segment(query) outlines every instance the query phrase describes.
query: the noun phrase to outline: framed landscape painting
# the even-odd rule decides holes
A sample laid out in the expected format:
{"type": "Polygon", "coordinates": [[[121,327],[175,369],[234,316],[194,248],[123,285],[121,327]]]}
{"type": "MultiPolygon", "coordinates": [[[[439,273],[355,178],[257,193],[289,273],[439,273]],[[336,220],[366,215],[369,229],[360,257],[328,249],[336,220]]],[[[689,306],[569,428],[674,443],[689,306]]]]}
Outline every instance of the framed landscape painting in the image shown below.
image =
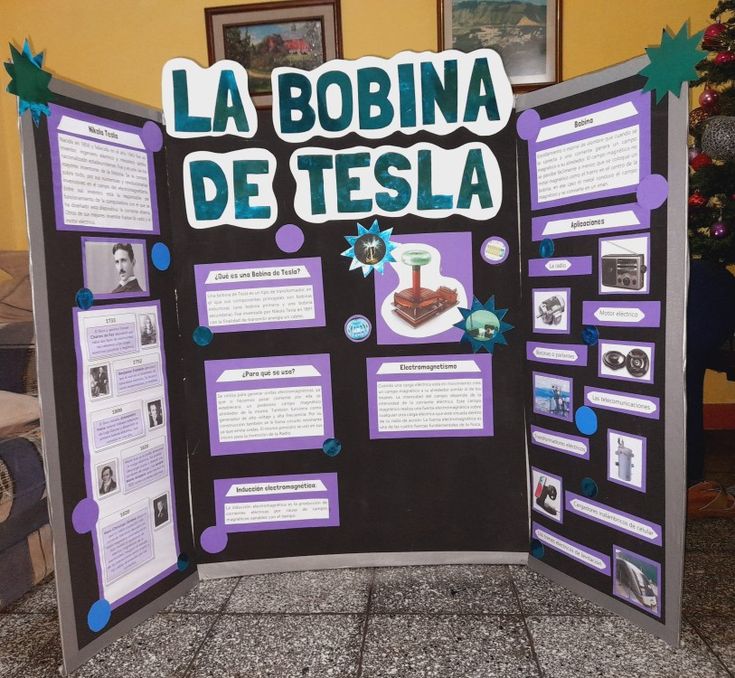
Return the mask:
{"type": "Polygon", "coordinates": [[[514,90],[528,90],[559,82],[561,73],[561,0],[438,0],[438,15],[439,49],[455,49],[465,52],[484,47],[493,49],[501,55],[514,90]]]}
{"type": "Polygon", "coordinates": [[[275,67],[290,66],[307,70],[312,70],[326,61],[342,56],[339,0],[297,0],[234,6],[205,8],[209,60],[211,64],[220,59],[232,59],[248,69],[250,94],[257,107],[269,107],[272,101],[270,74],[275,67]]]}

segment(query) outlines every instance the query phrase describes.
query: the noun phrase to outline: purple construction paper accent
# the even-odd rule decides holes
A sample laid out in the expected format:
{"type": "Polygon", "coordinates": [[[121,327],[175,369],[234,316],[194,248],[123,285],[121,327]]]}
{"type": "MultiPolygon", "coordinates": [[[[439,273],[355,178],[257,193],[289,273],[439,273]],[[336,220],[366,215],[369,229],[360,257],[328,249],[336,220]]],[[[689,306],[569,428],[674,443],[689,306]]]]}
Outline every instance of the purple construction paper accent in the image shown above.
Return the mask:
{"type": "Polygon", "coordinates": [[[658,208],[666,201],[668,194],[668,181],[661,175],[653,174],[644,178],[640,183],[636,192],[637,201],[642,207],[652,210],[658,208]]]}
{"type": "Polygon", "coordinates": [[[555,239],[599,234],[620,233],[650,229],[650,210],[646,209],[635,203],[612,205],[599,208],[540,216],[531,219],[533,241],[540,241],[548,237],[555,239]],[[622,226],[602,226],[578,231],[573,229],[567,232],[544,233],[548,223],[565,219],[581,221],[592,220],[601,215],[621,213],[619,212],[633,212],[638,223],[622,226]]]}
{"type": "Polygon", "coordinates": [[[536,362],[560,365],[586,366],[588,358],[588,347],[583,344],[564,344],[537,342],[529,342],[526,343],[526,352],[527,360],[536,362]],[[553,357],[539,357],[533,353],[535,349],[546,350],[558,350],[573,351],[577,354],[577,358],[571,361],[551,358],[553,357]]]}
{"type": "Polygon", "coordinates": [[[660,546],[662,545],[662,539],[663,529],[660,525],[625,512],[614,507],[595,501],[591,499],[567,490],[565,493],[565,504],[566,510],[625,534],[635,537],[643,541],[660,546]],[[623,525],[618,525],[608,522],[603,519],[592,516],[574,507],[573,500],[578,500],[599,509],[613,513],[620,517],[637,522],[654,532],[655,536],[645,536],[638,533],[633,529],[627,528],[623,525]]]}
{"type": "Polygon", "coordinates": [[[553,474],[535,467],[531,467],[531,472],[530,479],[533,484],[533,472],[539,473],[539,480],[541,476],[546,476],[558,481],[559,515],[555,517],[541,509],[536,502],[535,487],[532,483],[529,494],[531,503],[531,508],[548,519],[553,520],[561,524],[564,522],[563,517],[564,507],[563,496],[564,492],[563,477],[553,474]]]}
{"type": "Polygon", "coordinates": [[[609,390],[602,388],[585,386],[584,393],[584,401],[590,407],[596,409],[604,409],[625,414],[651,419],[660,419],[660,402],[659,398],[638,393],[631,393],[609,390]],[[657,407],[653,413],[638,412],[618,406],[606,405],[602,405],[591,401],[587,394],[593,391],[615,397],[625,397],[645,400],[652,403],[657,407]]]}
{"type": "Polygon", "coordinates": [[[217,526],[210,526],[203,531],[200,537],[200,542],[203,549],[210,554],[218,554],[226,548],[228,541],[227,533],[221,528],[217,526]]]}
{"type": "Polygon", "coordinates": [[[84,498],[77,503],[72,512],[72,524],[76,532],[80,534],[84,534],[93,530],[99,517],[99,507],[96,501],[90,498],[84,498]]]}
{"type": "Polygon", "coordinates": [[[324,305],[324,295],[321,258],[312,258],[250,261],[194,265],[199,325],[207,327],[214,333],[253,331],[273,329],[287,329],[311,327],[322,327],[326,325],[324,305]],[[233,290],[296,287],[310,286],[313,291],[315,317],[313,319],[283,320],[222,325],[213,325],[209,322],[206,295],[209,292],[233,290]],[[286,268],[303,265],[311,276],[307,278],[241,280],[236,282],[205,284],[210,272],[225,271],[231,269],[242,269],[246,270],[277,267],[286,268]]]}
{"type": "Polygon", "coordinates": [[[592,273],[592,256],[575,256],[571,257],[537,258],[528,260],[529,268],[528,273],[529,277],[575,276],[580,275],[588,275],[592,273]]]}
{"type": "Polygon", "coordinates": [[[304,245],[305,237],[302,229],[294,224],[286,224],[277,229],[275,237],[277,246],[284,252],[289,253],[297,252],[304,245]]]}
{"type": "Polygon", "coordinates": [[[640,608],[645,611],[658,617],[661,617],[662,583],[660,563],[613,544],[613,595],[640,608]],[[617,551],[631,559],[650,566],[656,571],[657,604],[655,608],[648,607],[642,604],[635,596],[631,598],[622,594],[618,588],[617,568],[618,560],[615,556],[617,551]]]}
{"type": "Polygon", "coordinates": [[[159,445],[122,459],[122,476],[125,494],[135,491],[166,476],[167,471],[166,452],[164,445],[159,445]]]}
{"type": "MultiPolygon", "coordinates": [[[[145,240],[127,238],[119,239],[89,237],[81,237],[82,251],[82,261],[84,288],[90,288],[89,276],[87,269],[87,262],[85,253],[86,244],[92,242],[102,242],[109,243],[110,249],[110,265],[113,266],[112,246],[119,242],[129,243],[142,246],[144,254],[141,261],[136,259],[135,264],[136,268],[140,266],[145,270],[144,279],[150,288],[150,280],[148,267],[147,244],[145,240]]],[[[137,298],[151,296],[149,291],[142,290],[137,292],[104,293],[98,292],[94,292],[94,299],[114,299],[119,300],[129,298],[137,298]]]]}
{"type": "Polygon", "coordinates": [[[612,340],[604,340],[600,339],[598,343],[598,376],[605,379],[612,379],[638,383],[651,384],[653,383],[655,351],[655,344],[648,342],[631,342],[612,340]],[[650,349],[650,364],[649,369],[645,377],[641,378],[637,378],[631,375],[625,367],[620,368],[615,375],[607,374],[603,374],[603,366],[602,357],[605,351],[604,348],[606,344],[611,344],[625,346],[631,349],[642,347],[650,349]]]}
{"type": "Polygon", "coordinates": [[[572,422],[574,408],[573,404],[574,400],[573,395],[573,378],[562,376],[533,371],[532,376],[533,412],[554,419],[572,422]],[[569,396],[568,409],[565,417],[553,414],[537,408],[536,391],[536,377],[544,377],[552,380],[556,380],[562,382],[568,382],[569,386],[569,396]]]}
{"type": "Polygon", "coordinates": [[[583,301],[582,324],[601,326],[624,327],[652,327],[656,328],[660,326],[661,303],[657,301],[626,301],[611,300],[607,301],[583,301]],[[598,318],[595,314],[599,308],[603,310],[608,308],[627,309],[627,314],[636,309],[643,312],[644,317],[634,322],[624,322],[605,319],[611,315],[608,313],[598,318]]]}
{"type": "Polygon", "coordinates": [[[492,265],[498,265],[504,263],[507,259],[510,253],[510,247],[506,239],[499,236],[491,236],[482,243],[480,253],[484,261],[492,265]],[[486,254],[486,248],[490,242],[499,242],[504,247],[505,251],[504,255],[498,259],[489,258],[486,254]]]}
{"type": "MultiPolygon", "coordinates": [[[[439,233],[404,235],[392,235],[391,241],[399,244],[416,243],[424,243],[438,250],[441,254],[440,272],[442,276],[455,279],[463,286],[467,297],[468,308],[472,301],[473,280],[472,253],[472,234],[468,232],[454,232],[452,233],[439,233]]],[[[404,336],[393,331],[385,321],[381,313],[381,306],[386,298],[399,290],[399,277],[393,266],[404,265],[400,263],[393,264],[387,263],[382,275],[374,273],[377,344],[383,345],[440,343],[460,341],[464,333],[460,328],[451,327],[435,335],[422,337],[404,336]]]]}
{"type": "Polygon", "coordinates": [[[335,527],[340,525],[340,521],[337,473],[322,473],[320,474],[310,474],[252,477],[245,477],[233,479],[218,479],[214,481],[216,529],[226,533],[246,532],[323,527],[335,527]],[[225,524],[225,504],[248,504],[270,502],[290,502],[312,499],[327,499],[329,504],[329,513],[328,518],[295,520],[282,520],[267,522],[240,524],[225,524]],[[262,493],[251,496],[226,496],[229,489],[235,484],[275,484],[289,482],[308,482],[321,480],[326,490],[316,489],[312,491],[262,493]]]}
{"type": "MultiPolygon", "coordinates": [[[[54,104],[50,105],[52,113],[49,119],[48,126],[56,224],[56,230],[107,232],[144,234],[159,234],[160,230],[153,148],[148,148],[148,143],[155,145],[152,132],[145,125],[141,128],[85,113],[54,104]],[[104,227],[67,224],[64,218],[61,177],[61,165],[58,140],[59,134],[58,127],[64,115],[95,125],[100,125],[139,136],[146,147],[147,162],[149,179],[152,225],[150,229],[133,229],[117,227],[104,227]]],[[[97,143],[123,147],[132,150],[129,146],[95,138],[97,143]]],[[[78,136],[64,131],[63,135],[78,136]]],[[[159,136],[162,133],[156,124],[159,136]]],[[[150,120],[145,124],[151,124],[150,120]]]]}
{"type": "MultiPolygon", "coordinates": [[[[75,346],[75,354],[77,365],[77,387],[84,457],[85,486],[88,498],[94,496],[94,489],[92,485],[92,462],[86,424],[85,390],[89,379],[84,373],[82,357],[78,315],[85,311],[73,308],[73,322],[75,346]]],[[[135,598],[143,592],[178,570],[175,563],[111,604],[114,609],[135,598]]],[[[159,346],[164,347],[164,336],[161,318],[160,301],[156,300],[150,302],[119,304],[107,307],[112,315],[123,309],[138,309],[145,307],[154,306],[157,320],[159,346]]],[[[97,530],[93,529],[91,533],[100,597],[103,593],[102,562],[97,530]]],[[[172,478],[169,489],[170,497],[169,514],[172,521],[175,546],[175,552],[180,552],[175,494],[172,478]]],[[[165,351],[161,350],[161,369],[164,376],[164,389],[163,398],[164,411],[169,412],[168,392],[165,351]]],[[[166,439],[168,468],[173,469],[169,416],[164,423],[166,439]]]]}
{"type": "Polygon", "coordinates": [[[577,436],[547,429],[533,425],[530,426],[530,442],[535,445],[558,452],[564,453],[576,458],[581,459],[589,460],[590,454],[589,439],[585,437],[577,436]],[[549,443],[540,442],[533,437],[534,433],[549,435],[583,445],[586,450],[584,454],[578,454],[568,450],[561,446],[556,446],[549,443]]]}
{"type": "Polygon", "coordinates": [[[265,357],[245,359],[215,360],[205,362],[205,373],[209,427],[210,451],[212,456],[295,450],[321,449],[324,439],[334,435],[330,358],[329,354],[315,354],[265,357]],[[217,415],[217,394],[227,392],[304,387],[307,386],[320,386],[322,390],[322,397],[324,430],[319,435],[220,442],[217,415]],[[216,381],[225,370],[255,370],[263,368],[295,367],[297,366],[313,366],[318,371],[319,376],[284,378],[269,378],[220,383],[216,381]]]}
{"type": "Polygon", "coordinates": [[[459,437],[494,436],[493,409],[492,354],[429,355],[382,358],[367,358],[368,404],[370,439],[459,437]],[[465,379],[472,378],[481,380],[484,391],[482,429],[445,429],[396,431],[380,432],[378,426],[378,412],[377,389],[378,381],[416,381],[465,379]],[[479,368],[479,372],[457,372],[453,373],[441,372],[409,372],[405,374],[386,374],[378,375],[379,368],[384,364],[408,362],[413,363],[435,362],[450,363],[458,360],[474,362],[479,368]]]}
{"type": "Polygon", "coordinates": [[[147,151],[154,152],[160,151],[163,146],[163,135],[159,125],[152,121],[147,121],[144,124],[140,132],[140,136],[147,151]]]}
{"type": "Polygon", "coordinates": [[[584,127],[577,131],[539,143],[535,139],[528,142],[528,151],[531,191],[531,206],[533,210],[552,208],[577,202],[622,195],[635,191],[641,179],[650,174],[651,160],[651,139],[650,122],[651,114],[650,93],[633,92],[592,105],[551,117],[541,122],[541,129],[549,125],[582,117],[628,102],[632,102],[638,112],[635,116],[590,128],[584,127]],[[577,194],[553,200],[538,203],[537,169],[536,154],[540,151],[603,135],[637,125],[639,126],[639,182],[617,188],[577,194]]]}
{"type": "MultiPolygon", "coordinates": [[[[650,254],[650,234],[638,234],[600,238],[598,242],[599,269],[598,274],[598,289],[600,295],[635,295],[650,294],[651,259],[650,254]],[[603,243],[611,241],[621,241],[645,238],[646,244],[646,248],[644,253],[644,264],[646,268],[644,275],[645,285],[639,290],[634,290],[623,288],[612,288],[608,285],[609,290],[603,290],[602,277],[602,255],[603,243]]],[[[617,248],[617,254],[624,257],[628,255],[623,249],[617,248]]]]}
{"type": "Polygon", "coordinates": [[[531,293],[531,310],[532,314],[531,321],[531,326],[533,334],[555,334],[557,335],[570,334],[571,320],[571,309],[572,299],[571,288],[553,287],[551,288],[532,288],[531,293]],[[533,302],[535,292],[546,292],[548,296],[553,296],[557,293],[562,292],[566,294],[564,299],[565,305],[566,325],[559,325],[537,326],[537,318],[538,310],[536,306],[533,302]]]}
{"type": "Polygon", "coordinates": [[[611,482],[645,493],[647,482],[647,438],[613,429],[608,429],[607,433],[608,435],[607,441],[608,447],[608,472],[607,477],[611,482]],[[610,445],[609,438],[610,434],[616,437],[633,438],[642,442],[642,455],[640,461],[642,468],[641,478],[642,482],[640,487],[630,482],[626,482],[618,478],[613,477],[609,472],[610,466],[610,458],[613,454],[613,450],[610,445]]]}
{"type": "Polygon", "coordinates": [[[541,118],[537,111],[533,109],[527,109],[520,114],[516,121],[516,129],[520,138],[530,142],[534,142],[541,127],[541,118]]]}
{"type": "Polygon", "coordinates": [[[148,510],[140,510],[102,528],[101,533],[102,544],[107,556],[104,562],[105,574],[105,581],[109,584],[119,579],[154,558],[153,534],[148,510]],[[137,537],[132,537],[130,533],[135,533],[137,537]]]}
{"type": "Polygon", "coordinates": [[[611,564],[608,556],[588,547],[582,545],[567,538],[555,533],[539,523],[532,522],[531,537],[537,539],[545,546],[552,549],[598,572],[609,575],[611,574],[611,564]],[[543,531],[551,537],[564,542],[571,547],[596,558],[600,560],[604,565],[603,569],[596,568],[580,556],[569,553],[550,543],[539,536],[539,531],[543,531]]]}

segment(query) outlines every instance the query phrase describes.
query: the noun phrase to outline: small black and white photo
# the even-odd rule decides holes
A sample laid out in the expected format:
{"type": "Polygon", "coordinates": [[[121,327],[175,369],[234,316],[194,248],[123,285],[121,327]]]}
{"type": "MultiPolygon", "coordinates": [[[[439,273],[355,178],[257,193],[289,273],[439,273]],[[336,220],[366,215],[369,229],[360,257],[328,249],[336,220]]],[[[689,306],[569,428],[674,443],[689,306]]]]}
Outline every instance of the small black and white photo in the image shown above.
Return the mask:
{"type": "Polygon", "coordinates": [[[164,416],[161,398],[146,403],[148,426],[149,429],[154,429],[164,425],[164,416]]]}
{"type": "Polygon", "coordinates": [[[153,313],[146,313],[138,316],[138,323],[141,347],[144,347],[157,345],[158,341],[158,332],[156,319],[156,315],[153,313]]]}
{"type": "Polygon", "coordinates": [[[99,399],[110,395],[109,365],[108,364],[89,367],[89,381],[90,397],[93,399],[99,399]]]}
{"type": "Polygon", "coordinates": [[[96,474],[98,494],[100,499],[116,493],[119,491],[118,466],[118,459],[112,459],[100,464],[96,465],[96,474]]]}
{"type": "Polygon", "coordinates": [[[148,277],[145,241],[139,240],[118,240],[95,238],[84,238],[82,242],[85,286],[92,291],[96,298],[106,298],[141,297],[148,295],[148,277]]]}
{"type": "Polygon", "coordinates": [[[599,242],[599,294],[648,294],[650,289],[650,239],[648,235],[632,235],[609,238],[601,238],[599,242]]]}
{"type": "Polygon", "coordinates": [[[153,511],[154,527],[157,528],[169,522],[169,497],[167,493],[153,499],[153,511]]]}
{"type": "Polygon", "coordinates": [[[570,299],[571,293],[569,288],[555,288],[551,289],[532,289],[533,307],[533,331],[537,333],[560,334],[568,334],[570,330],[570,299]]]}
{"type": "Polygon", "coordinates": [[[598,345],[599,353],[598,376],[610,379],[648,383],[653,383],[655,345],[649,342],[629,342],[604,340],[600,339],[598,345]]]}

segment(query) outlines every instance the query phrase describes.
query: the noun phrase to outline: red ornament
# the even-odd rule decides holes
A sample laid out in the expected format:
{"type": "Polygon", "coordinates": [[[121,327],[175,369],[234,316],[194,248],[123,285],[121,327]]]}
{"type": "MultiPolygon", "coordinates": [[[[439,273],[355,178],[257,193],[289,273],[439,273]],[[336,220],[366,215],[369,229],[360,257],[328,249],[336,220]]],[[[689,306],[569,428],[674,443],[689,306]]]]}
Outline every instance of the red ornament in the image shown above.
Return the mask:
{"type": "Polygon", "coordinates": [[[719,52],[716,56],[714,60],[717,65],[727,65],[735,62],[735,52],[729,51],[719,52]]]}
{"type": "Polygon", "coordinates": [[[705,111],[711,114],[716,113],[720,97],[719,92],[713,89],[706,88],[699,96],[699,104],[705,111]]]}
{"type": "Polygon", "coordinates": [[[699,191],[696,191],[690,195],[688,201],[689,206],[695,208],[703,207],[708,203],[708,198],[699,191]]]}
{"type": "Polygon", "coordinates": [[[710,234],[712,238],[719,239],[723,239],[727,237],[730,233],[730,227],[724,222],[720,221],[713,224],[710,228],[710,234]]]}
{"type": "Polygon", "coordinates": [[[723,34],[727,32],[727,25],[718,22],[709,26],[705,31],[702,43],[702,47],[709,50],[716,48],[720,45],[724,36],[723,34]]]}
{"type": "Polygon", "coordinates": [[[699,170],[712,164],[712,159],[705,153],[701,153],[693,158],[689,163],[691,167],[694,171],[699,171],[699,170]]]}

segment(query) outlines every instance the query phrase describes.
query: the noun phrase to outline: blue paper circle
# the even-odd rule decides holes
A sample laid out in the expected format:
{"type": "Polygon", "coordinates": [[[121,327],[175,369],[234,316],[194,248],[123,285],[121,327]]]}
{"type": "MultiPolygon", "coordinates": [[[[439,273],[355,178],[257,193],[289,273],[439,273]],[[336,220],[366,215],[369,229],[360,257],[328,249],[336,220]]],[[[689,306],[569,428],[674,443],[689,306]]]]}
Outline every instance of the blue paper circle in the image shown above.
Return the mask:
{"type": "Polygon", "coordinates": [[[344,331],[347,338],[356,343],[362,342],[366,340],[370,337],[372,330],[372,325],[367,317],[360,315],[353,315],[345,322],[344,331]]]}
{"type": "Polygon", "coordinates": [[[582,479],[580,484],[581,492],[585,497],[591,498],[595,497],[598,493],[598,487],[596,483],[591,477],[586,477],[582,479]]]}
{"type": "Polygon", "coordinates": [[[94,297],[93,293],[90,289],[86,288],[82,288],[77,291],[75,297],[76,305],[83,310],[87,310],[92,306],[94,301],[94,297]]]}
{"type": "Polygon", "coordinates": [[[156,242],[151,249],[151,259],[154,266],[159,270],[164,271],[169,268],[171,261],[171,254],[169,249],[163,242],[156,242]]]}
{"type": "Polygon", "coordinates": [[[587,406],[581,406],[576,410],[575,417],[575,423],[578,430],[585,435],[591,435],[595,433],[598,427],[597,416],[593,409],[587,406]]]}
{"type": "Polygon", "coordinates": [[[87,615],[87,623],[89,628],[94,632],[99,632],[107,626],[111,616],[111,606],[109,602],[103,599],[98,599],[90,608],[87,615]]]}
{"type": "Polygon", "coordinates": [[[585,326],[582,331],[581,336],[582,340],[585,344],[589,346],[593,346],[597,345],[599,338],[599,331],[597,327],[593,326],[585,326]]]}
{"type": "Polygon", "coordinates": [[[530,554],[534,557],[541,560],[544,556],[544,546],[539,540],[534,538],[530,542],[530,554]]]}
{"type": "Polygon", "coordinates": [[[555,251],[555,245],[553,240],[549,238],[545,238],[540,242],[539,247],[539,255],[543,258],[549,258],[553,256],[555,251]]]}
{"type": "Polygon", "coordinates": [[[188,555],[184,553],[180,553],[178,557],[177,562],[177,567],[179,571],[185,571],[189,567],[190,561],[188,555]]]}
{"type": "Polygon", "coordinates": [[[338,439],[334,438],[327,438],[324,442],[322,447],[323,451],[327,456],[334,457],[338,455],[342,450],[342,443],[338,439]]]}
{"type": "Polygon", "coordinates": [[[213,339],[213,333],[208,327],[204,326],[198,326],[194,331],[192,335],[194,341],[198,346],[203,347],[208,346],[213,339]]]}

